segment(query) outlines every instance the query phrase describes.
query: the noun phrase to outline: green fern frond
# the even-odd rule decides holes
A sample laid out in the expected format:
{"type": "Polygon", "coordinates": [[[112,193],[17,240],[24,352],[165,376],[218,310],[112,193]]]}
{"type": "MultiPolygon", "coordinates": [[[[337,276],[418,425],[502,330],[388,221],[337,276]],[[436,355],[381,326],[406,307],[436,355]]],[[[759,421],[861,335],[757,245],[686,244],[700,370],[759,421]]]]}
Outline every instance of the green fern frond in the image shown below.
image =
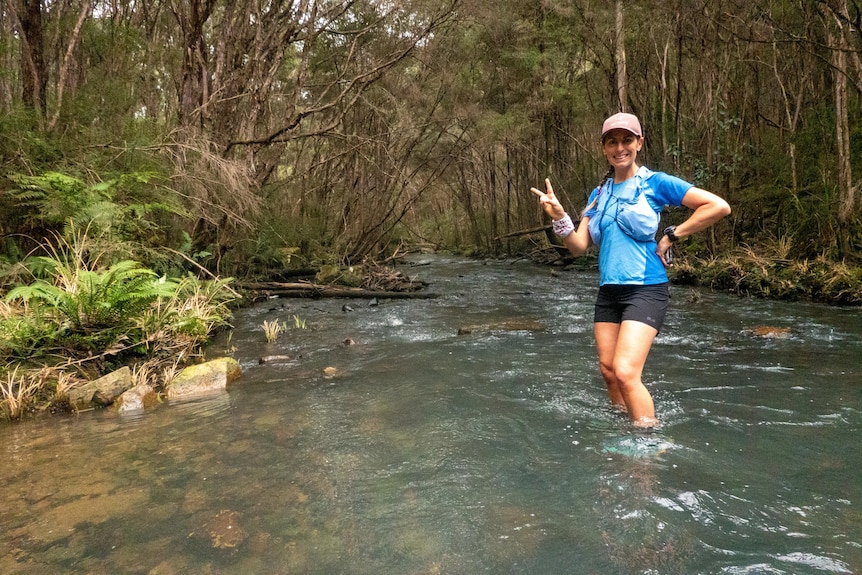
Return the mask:
{"type": "MultiPolygon", "coordinates": [[[[99,272],[83,269],[75,270],[74,276],[64,275],[63,280],[54,280],[59,286],[40,279],[27,286],[20,286],[10,291],[6,298],[7,303],[19,298],[26,302],[34,300],[59,312],[79,329],[86,329],[119,325],[129,322],[134,315],[140,312],[160,297],[171,297],[177,284],[160,278],[152,271],[131,260],[125,260],[112,265],[107,271],[99,272]]],[[[54,270],[61,270],[61,275],[69,271],[59,262],[54,262],[54,270]]]]}
{"type": "Polygon", "coordinates": [[[32,284],[23,286],[18,286],[9,291],[3,300],[8,303],[18,300],[28,303],[33,300],[47,304],[50,307],[56,307],[61,297],[62,290],[53,285],[42,280],[38,280],[32,284]]]}
{"type": "Polygon", "coordinates": [[[84,207],[70,219],[70,224],[67,224],[67,236],[68,234],[68,225],[75,225],[80,226],[88,224],[95,224],[97,230],[105,230],[110,228],[115,222],[120,221],[124,211],[123,207],[111,201],[104,200],[95,202],[84,207]]]}

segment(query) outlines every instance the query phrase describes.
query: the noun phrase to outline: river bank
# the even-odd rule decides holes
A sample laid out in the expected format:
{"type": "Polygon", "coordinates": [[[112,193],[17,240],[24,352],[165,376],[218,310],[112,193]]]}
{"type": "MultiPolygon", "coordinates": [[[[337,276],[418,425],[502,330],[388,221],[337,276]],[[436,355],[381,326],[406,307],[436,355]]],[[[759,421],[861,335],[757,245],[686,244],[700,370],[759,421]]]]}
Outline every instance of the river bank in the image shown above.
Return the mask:
{"type": "MultiPolygon", "coordinates": [[[[743,297],[752,297],[782,301],[806,301],[841,306],[862,306],[862,266],[833,261],[823,258],[795,260],[746,247],[715,258],[701,258],[681,253],[668,273],[672,283],[679,285],[702,287],[743,297]]],[[[529,258],[539,263],[559,267],[576,267],[580,269],[597,269],[597,258],[590,254],[574,259],[555,249],[541,249],[531,253],[529,258]]]]}

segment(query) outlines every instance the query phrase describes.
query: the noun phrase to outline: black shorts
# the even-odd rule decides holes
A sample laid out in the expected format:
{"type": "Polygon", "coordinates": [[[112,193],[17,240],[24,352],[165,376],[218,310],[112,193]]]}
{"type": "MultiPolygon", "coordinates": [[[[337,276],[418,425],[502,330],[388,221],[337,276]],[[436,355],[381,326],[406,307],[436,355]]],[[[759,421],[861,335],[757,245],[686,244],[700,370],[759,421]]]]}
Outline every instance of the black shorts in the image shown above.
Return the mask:
{"type": "Polygon", "coordinates": [[[595,307],[594,322],[620,323],[626,320],[631,320],[646,324],[660,331],[667,311],[670,296],[668,283],[649,285],[604,285],[600,287],[595,307]]]}

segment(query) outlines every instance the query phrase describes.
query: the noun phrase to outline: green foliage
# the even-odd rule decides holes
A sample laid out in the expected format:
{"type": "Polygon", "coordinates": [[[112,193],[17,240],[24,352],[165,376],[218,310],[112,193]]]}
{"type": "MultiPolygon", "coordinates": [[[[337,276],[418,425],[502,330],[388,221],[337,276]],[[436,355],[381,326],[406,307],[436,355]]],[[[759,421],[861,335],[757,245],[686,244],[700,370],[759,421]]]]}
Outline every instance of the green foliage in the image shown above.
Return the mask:
{"type": "Polygon", "coordinates": [[[24,211],[23,220],[28,226],[58,230],[62,225],[67,238],[74,228],[88,227],[91,234],[103,234],[112,239],[123,241],[142,241],[157,230],[157,224],[148,218],[154,213],[161,212],[177,215],[184,215],[182,208],[174,203],[149,199],[155,193],[147,188],[158,175],[147,172],[124,174],[116,178],[88,185],[81,179],[58,172],[47,172],[39,176],[13,174],[8,177],[16,186],[7,192],[24,211]]]}
{"type": "MultiPolygon", "coordinates": [[[[852,221],[838,230],[835,86],[827,39],[838,35],[833,3],[737,3],[704,19],[701,3],[634,2],[624,5],[627,102],[619,102],[614,3],[603,2],[477,0],[470,2],[353,3],[321,7],[320,18],[275,3],[262,14],[257,3],[219,4],[210,12],[193,14],[185,4],[173,19],[143,3],[108,3],[84,22],[71,76],[60,78],[64,50],[46,51],[48,114],[30,108],[21,101],[19,38],[8,28],[3,39],[8,73],[0,73],[0,166],[13,175],[0,181],[0,225],[6,234],[4,271],[16,276],[15,263],[53,232],[70,239],[74,229],[89,225],[94,247],[112,262],[130,260],[176,276],[183,265],[159,247],[175,248],[194,262],[234,273],[263,274],[292,265],[355,261],[384,254],[400,243],[456,249],[459,253],[514,251],[545,240],[538,232],[501,244],[492,238],[537,227],[542,217],[528,189],[550,175],[567,210],[578,211],[605,163],[595,143],[599,122],[622,104],[642,118],[648,136],[642,163],[673,173],[724,196],[735,209],[725,228],[699,235],[696,255],[720,254],[743,244],[762,251],[775,236],[794,238],[787,260],[857,257],[850,248],[862,235],[858,196],[852,221]],[[195,44],[219,67],[184,57],[184,43],[159,41],[179,37],[195,44]],[[191,221],[209,222],[216,231],[191,235],[191,221]],[[51,132],[44,123],[56,111],[61,119],[51,132]]],[[[862,119],[857,91],[849,90],[848,104],[854,178],[862,172],[862,119]]],[[[56,3],[44,9],[44,27],[54,38],[70,38],[74,19],[56,3]]],[[[850,52],[860,49],[859,35],[847,33],[850,52]]]]}
{"type": "Polygon", "coordinates": [[[741,295],[794,301],[808,300],[850,305],[862,305],[862,267],[851,267],[844,263],[837,263],[824,258],[791,260],[750,248],[741,248],[726,255],[706,260],[695,260],[691,263],[684,263],[674,272],[677,281],[685,280],[741,295]]]}
{"type": "Polygon", "coordinates": [[[208,257],[212,255],[211,252],[204,250],[198,251],[194,251],[193,243],[191,238],[187,232],[183,231],[183,241],[180,250],[194,261],[199,262],[205,261],[208,257]]]}
{"type": "Polygon", "coordinates": [[[103,272],[74,268],[67,264],[48,257],[36,257],[36,262],[53,275],[56,284],[39,279],[27,286],[19,286],[10,291],[6,297],[7,303],[19,299],[26,303],[37,302],[55,310],[68,322],[72,329],[85,332],[120,326],[129,318],[138,314],[157,298],[170,296],[176,287],[173,283],[157,277],[155,273],[130,260],[118,262],[103,272]]]}
{"type": "Polygon", "coordinates": [[[133,260],[123,260],[104,267],[99,262],[99,255],[90,251],[90,244],[86,235],[79,235],[74,242],[58,241],[59,246],[45,246],[52,256],[36,256],[27,261],[35,279],[32,283],[15,287],[5,297],[6,312],[0,319],[0,349],[5,357],[27,358],[36,348],[63,349],[63,353],[76,357],[82,354],[117,353],[128,350],[132,353],[157,354],[166,349],[181,349],[188,352],[205,341],[212,331],[226,324],[231,315],[228,305],[237,296],[228,286],[230,280],[203,281],[191,276],[177,280],[166,279],[133,260]],[[16,310],[9,304],[19,304],[16,310]]]}
{"type": "Polygon", "coordinates": [[[109,199],[104,186],[88,186],[79,179],[56,172],[48,172],[40,176],[13,174],[7,177],[17,186],[8,191],[9,195],[27,210],[24,218],[26,223],[36,226],[56,226],[61,225],[70,218],[74,220],[86,208],[109,199]]]}
{"type": "Polygon", "coordinates": [[[174,292],[175,284],[157,277],[155,273],[130,260],[118,262],[102,272],[74,267],[65,262],[46,257],[37,257],[33,261],[53,276],[52,281],[38,279],[30,285],[16,287],[8,293],[5,299],[7,303],[19,300],[33,308],[37,317],[54,318],[63,336],[72,347],[88,352],[99,351],[119,341],[121,337],[127,336],[136,316],[140,315],[156,298],[169,296],[174,292]]]}
{"type": "MultiPolygon", "coordinates": [[[[62,371],[73,365],[89,373],[104,373],[108,356],[113,356],[115,361],[132,361],[143,356],[145,365],[176,365],[197,352],[214,330],[226,325],[232,315],[227,305],[237,296],[228,286],[229,280],[202,281],[190,276],[177,281],[153,280],[153,274],[128,262],[121,262],[103,272],[84,271],[98,274],[95,283],[104,287],[125,285],[132,292],[128,298],[120,297],[113,288],[92,290],[107,298],[101,306],[84,297],[88,304],[79,307],[97,309],[96,315],[104,314],[101,320],[90,317],[90,321],[101,325],[100,329],[73,326],[68,316],[78,298],[40,280],[31,286],[22,286],[17,294],[10,293],[8,299],[20,305],[14,306],[0,301],[0,355],[5,361],[0,370],[0,411],[9,419],[17,419],[38,400],[61,404],[69,385],[74,385],[75,374],[62,371]],[[40,366],[35,369],[18,369],[26,364],[40,366]],[[142,309],[143,302],[151,299],[154,292],[158,296],[142,309]]],[[[88,273],[79,273],[80,278],[88,278],[88,273]]]]}
{"type": "Polygon", "coordinates": [[[52,350],[54,343],[60,340],[66,330],[51,312],[44,308],[24,310],[3,303],[3,312],[0,316],[0,359],[16,358],[23,360],[37,358],[52,350]]]}
{"type": "Polygon", "coordinates": [[[207,281],[189,275],[176,281],[174,291],[170,296],[159,298],[134,320],[140,333],[139,341],[149,356],[166,356],[181,353],[187,354],[203,344],[213,332],[228,325],[232,316],[230,305],[238,296],[229,286],[231,278],[207,281]]]}

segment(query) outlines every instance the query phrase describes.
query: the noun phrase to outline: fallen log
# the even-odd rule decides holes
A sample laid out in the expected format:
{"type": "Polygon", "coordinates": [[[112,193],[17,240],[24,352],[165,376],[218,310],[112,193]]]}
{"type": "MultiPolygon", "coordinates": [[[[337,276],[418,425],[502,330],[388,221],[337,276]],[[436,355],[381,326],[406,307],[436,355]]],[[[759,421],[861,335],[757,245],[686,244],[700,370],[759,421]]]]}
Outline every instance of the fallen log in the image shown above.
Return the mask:
{"type": "Polygon", "coordinates": [[[257,283],[239,283],[238,286],[246,290],[265,293],[269,295],[282,297],[319,298],[360,298],[367,299],[371,298],[386,299],[432,299],[438,297],[437,294],[414,291],[394,291],[315,284],[303,282],[259,282],[257,283]]]}
{"type": "Polygon", "coordinates": [[[511,232],[497,236],[493,238],[496,241],[501,241],[499,240],[515,237],[532,234],[540,232],[545,232],[553,228],[551,224],[511,232]]]}

